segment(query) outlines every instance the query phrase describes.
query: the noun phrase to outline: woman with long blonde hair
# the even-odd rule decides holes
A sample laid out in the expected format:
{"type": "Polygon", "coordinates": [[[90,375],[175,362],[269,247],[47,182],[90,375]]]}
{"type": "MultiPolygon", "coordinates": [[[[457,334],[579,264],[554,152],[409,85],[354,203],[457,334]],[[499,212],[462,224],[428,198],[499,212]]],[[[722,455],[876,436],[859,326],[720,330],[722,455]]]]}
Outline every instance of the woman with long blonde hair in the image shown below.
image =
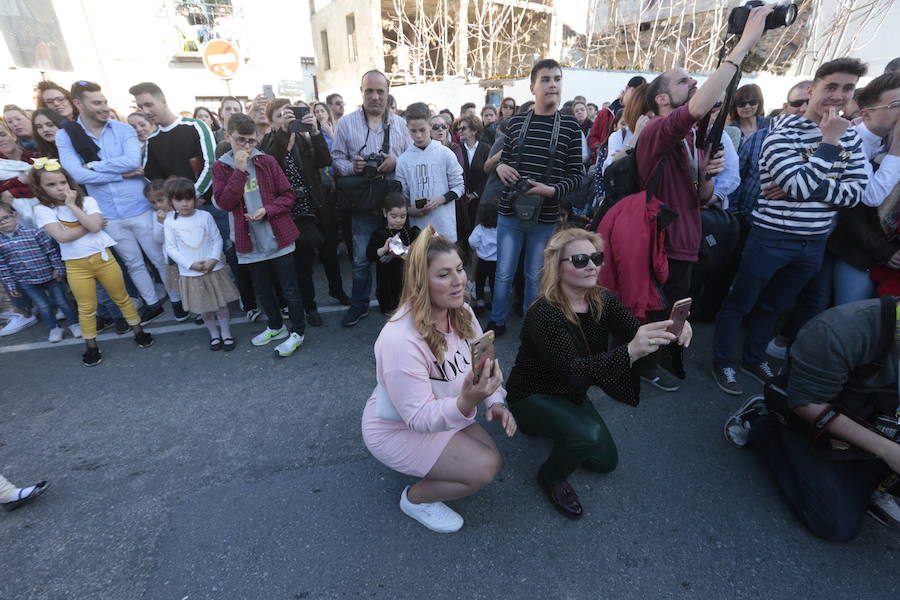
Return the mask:
{"type": "Polygon", "coordinates": [[[399,307],[383,328],[375,344],[377,385],[367,403],[362,416],[362,433],[366,446],[375,458],[396,471],[422,479],[402,491],[400,510],[434,532],[451,533],[461,529],[464,519],[443,502],[469,496],[489,484],[499,472],[501,458],[489,434],[475,421],[477,405],[485,405],[488,420],[499,420],[508,436],[515,434],[516,424],[504,401],[506,394],[501,385],[503,376],[495,359],[473,367],[470,343],[482,336],[481,328],[465,298],[467,278],[457,246],[427,226],[412,245],[406,257],[404,285],[399,307]]]}
{"type": "Polygon", "coordinates": [[[555,508],[569,518],[581,518],[583,509],[574,490],[567,480],[579,466],[601,473],[608,473],[615,469],[618,459],[616,446],[602,418],[586,394],[590,386],[598,386],[615,399],[633,406],[639,403],[639,378],[632,365],[640,358],[667,346],[672,349],[675,369],[683,379],[681,348],[690,344],[691,328],[687,322],[679,338],[667,330],[672,320],[641,325],[615,296],[599,286],[598,277],[603,261],[603,242],[597,234],[580,229],[563,229],[550,239],[545,249],[539,296],[530,308],[524,321],[519,352],[507,384],[510,409],[523,430],[553,440],[551,453],[538,472],[537,480],[555,508]],[[614,339],[631,341],[609,349],[610,335],[614,339]]]}

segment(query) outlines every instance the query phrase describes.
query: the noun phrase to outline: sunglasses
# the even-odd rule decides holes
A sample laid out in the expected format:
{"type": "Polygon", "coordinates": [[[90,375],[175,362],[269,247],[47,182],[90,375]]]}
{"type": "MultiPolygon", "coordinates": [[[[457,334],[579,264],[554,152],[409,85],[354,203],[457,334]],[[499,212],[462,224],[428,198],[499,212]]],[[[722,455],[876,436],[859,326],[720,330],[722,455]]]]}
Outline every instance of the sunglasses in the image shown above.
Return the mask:
{"type": "Polygon", "coordinates": [[[432,130],[435,131],[441,130],[448,129],[448,125],[444,124],[439,124],[435,125],[432,125],[432,130]]]}
{"type": "Polygon", "coordinates": [[[892,109],[900,108],[900,99],[890,103],[890,104],[871,107],[868,107],[867,110],[892,109]]]}
{"type": "Polygon", "coordinates": [[[587,266],[589,261],[593,263],[594,265],[599,267],[603,263],[604,257],[604,252],[595,252],[589,255],[587,254],[575,254],[561,260],[560,262],[570,261],[575,269],[582,269],[587,266]]]}
{"type": "Polygon", "coordinates": [[[515,107],[514,105],[508,104],[504,104],[500,107],[507,109],[514,109],[515,107]]]}
{"type": "Polygon", "coordinates": [[[798,99],[800,100],[796,100],[788,101],[788,105],[794,108],[798,108],[809,103],[808,99],[798,99]]]}
{"type": "Polygon", "coordinates": [[[739,108],[743,108],[749,106],[756,107],[759,103],[759,99],[750,99],[748,100],[735,102],[735,107],[739,108]]]}

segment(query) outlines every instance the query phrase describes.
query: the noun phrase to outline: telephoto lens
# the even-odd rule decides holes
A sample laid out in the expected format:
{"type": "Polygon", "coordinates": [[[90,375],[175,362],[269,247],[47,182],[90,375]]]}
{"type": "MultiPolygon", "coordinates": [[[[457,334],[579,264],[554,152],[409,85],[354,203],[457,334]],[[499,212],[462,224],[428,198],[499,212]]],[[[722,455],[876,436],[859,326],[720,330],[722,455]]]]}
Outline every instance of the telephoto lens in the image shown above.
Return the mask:
{"type": "MultiPolygon", "coordinates": [[[[798,10],[796,4],[789,3],[776,6],[773,12],[766,17],[765,29],[768,30],[791,25],[796,19],[798,10]]],[[[751,9],[766,4],[761,0],[750,0],[742,6],[736,7],[731,11],[728,21],[728,34],[742,34],[746,25],[751,9]]]]}

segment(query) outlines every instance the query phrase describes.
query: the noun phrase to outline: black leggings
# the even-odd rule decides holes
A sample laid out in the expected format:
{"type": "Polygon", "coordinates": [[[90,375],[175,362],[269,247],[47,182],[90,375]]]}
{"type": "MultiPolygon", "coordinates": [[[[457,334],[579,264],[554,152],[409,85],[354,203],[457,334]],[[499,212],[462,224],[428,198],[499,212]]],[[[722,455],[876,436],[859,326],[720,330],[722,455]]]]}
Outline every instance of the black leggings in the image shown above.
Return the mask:
{"type": "Polygon", "coordinates": [[[602,473],[609,473],[616,468],[618,461],[617,448],[603,420],[590,400],[586,397],[582,404],[576,404],[564,397],[544,394],[536,394],[510,404],[510,410],[517,421],[525,431],[549,438],[554,442],[550,455],[540,468],[544,480],[550,483],[558,483],[564,481],[580,466],[602,473]]]}
{"type": "Polygon", "coordinates": [[[475,291],[476,299],[481,300],[485,300],[485,285],[488,284],[493,295],[497,261],[487,261],[477,257],[475,272],[475,278],[476,284],[475,291]]]}

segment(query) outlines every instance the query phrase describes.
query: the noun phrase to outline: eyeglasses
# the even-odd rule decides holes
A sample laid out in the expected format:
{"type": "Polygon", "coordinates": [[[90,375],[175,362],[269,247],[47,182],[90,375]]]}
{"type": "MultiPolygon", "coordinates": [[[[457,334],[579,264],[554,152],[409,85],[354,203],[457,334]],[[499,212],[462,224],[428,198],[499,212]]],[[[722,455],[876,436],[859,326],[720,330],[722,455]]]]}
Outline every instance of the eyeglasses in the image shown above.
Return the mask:
{"type": "Polygon", "coordinates": [[[63,94],[61,96],[48,99],[45,99],[45,104],[49,106],[56,105],[60,105],[64,103],[67,99],[63,94]]]}
{"type": "Polygon", "coordinates": [[[570,261],[575,269],[582,269],[587,266],[589,261],[593,263],[594,265],[599,267],[603,263],[604,257],[604,252],[595,252],[589,255],[587,254],[575,254],[561,260],[560,262],[570,261]]]}
{"type": "Polygon", "coordinates": [[[232,136],[233,142],[239,145],[246,146],[255,146],[258,144],[258,140],[255,138],[248,138],[240,136],[232,136]]]}
{"type": "Polygon", "coordinates": [[[433,131],[448,129],[448,125],[444,124],[437,124],[430,126],[433,131]]]}
{"type": "Polygon", "coordinates": [[[786,103],[790,106],[794,108],[798,108],[804,105],[808,104],[809,100],[807,99],[801,99],[797,100],[790,100],[786,103]]]}
{"type": "Polygon", "coordinates": [[[868,110],[891,109],[900,108],[900,99],[897,100],[886,105],[883,105],[871,107],[867,107],[867,111],[868,110]]]}
{"type": "Polygon", "coordinates": [[[759,99],[750,99],[747,100],[735,102],[735,107],[739,108],[743,108],[749,106],[756,107],[759,103],[759,99]]]}

